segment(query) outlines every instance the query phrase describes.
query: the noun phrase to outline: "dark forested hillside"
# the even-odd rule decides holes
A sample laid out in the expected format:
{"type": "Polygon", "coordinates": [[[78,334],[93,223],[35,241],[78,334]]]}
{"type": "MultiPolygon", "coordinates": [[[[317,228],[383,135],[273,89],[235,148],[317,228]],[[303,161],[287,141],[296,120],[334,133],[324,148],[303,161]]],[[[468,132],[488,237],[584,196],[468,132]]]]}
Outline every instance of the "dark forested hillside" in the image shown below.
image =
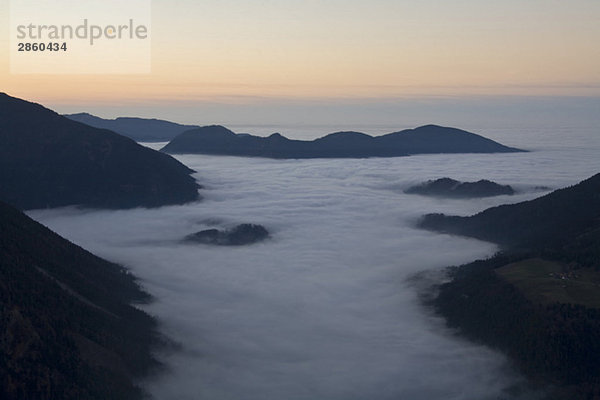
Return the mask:
{"type": "Polygon", "coordinates": [[[523,151],[508,147],[481,136],[463,130],[433,125],[427,125],[420,127],[375,137],[359,132],[336,132],[311,141],[291,140],[278,133],[265,137],[237,134],[221,126],[208,126],[187,131],[177,136],[160,151],[172,154],[181,154],[190,153],[280,158],[350,158],[406,156],[412,154],[453,153],[497,153],[523,151]]]}
{"type": "Polygon", "coordinates": [[[168,155],[140,146],[132,140],[110,131],[91,127],[68,119],[41,106],[0,93],[0,199],[22,209],[27,209],[77,205],[112,208],[151,207],[195,201],[198,197],[198,185],[190,175],[193,171],[168,155]]]}
{"type": "Polygon", "coordinates": [[[506,251],[488,260],[474,262],[451,270],[451,281],[440,286],[438,298],[433,302],[437,310],[446,318],[449,325],[457,328],[471,338],[499,349],[509,355],[519,369],[534,381],[549,386],[548,399],[600,399],[600,247],[600,173],[574,186],[556,191],[532,201],[492,208],[470,217],[452,217],[436,214],[426,216],[421,223],[423,227],[444,232],[471,236],[503,244],[506,251]]]}
{"type": "Polygon", "coordinates": [[[156,364],[150,353],[151,347],[158,343],[154,319],[128,304],[148,300],[148,295],[141,290],[131,275],[121,267],[103,260],[74,245],[10,206],[0,202],[0,398],[10,400],[67,399],[139,399],[143,393],[131,382],[135,377],[148,372],[156,364]]]}
{"type": "MultiPolygon", "coordinates": [[[[518,260],[525,265],[532,259],[523,259],[524,255],[499,255],[488,260],[474,262],[452,270],[450,282],[441,285],[438,296],[433,303],[435,307],[446,319],[449,326],[459,329],[462,334],[475,341],[482,342],[507,354],[519,370],[547,392],[547,399],[558,400],[595,399],[600,393],[600,308],[561,301],[537,302],[529,291],[525,291],[503,278],[498,271],[509,263],[518,260]]],[[[557,283],[564,287],[574,286],[570,279],[556,279],[557,283]]]]}
{"type": "Polygon", "coordinates": [[[530,201],[491,208],[469,217],[446,216],[442,214],[427,214],[419,224],[422,228],[474,237],[498,243],[507,247],[548,248],[570,244],[574,245],[576,238],[586,242],[599,235],[597,231],[600,227],[600,173],[573,186],[555,191],[547,195],[530,201]]]}

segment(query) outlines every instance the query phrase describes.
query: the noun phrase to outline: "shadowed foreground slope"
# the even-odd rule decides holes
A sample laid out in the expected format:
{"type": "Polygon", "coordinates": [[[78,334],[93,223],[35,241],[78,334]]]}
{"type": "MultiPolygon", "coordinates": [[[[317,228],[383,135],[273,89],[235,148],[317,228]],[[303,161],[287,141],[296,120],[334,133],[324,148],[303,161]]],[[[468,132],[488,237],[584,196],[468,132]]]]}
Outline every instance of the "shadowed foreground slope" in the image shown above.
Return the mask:
{"type": "Polygon", "coordinates": [[[132,382],[133,378],[146,373],[156,364],[150,353],[151,346],[158,343],[154,319],[128,304],[148,300],[148,295],[139,288],[133,277],[121,267],[103,260],[62,238],[12,207],[0,202],[0,398],[9,400],[66,399],[141,399],[143,394],[132,382]]]}

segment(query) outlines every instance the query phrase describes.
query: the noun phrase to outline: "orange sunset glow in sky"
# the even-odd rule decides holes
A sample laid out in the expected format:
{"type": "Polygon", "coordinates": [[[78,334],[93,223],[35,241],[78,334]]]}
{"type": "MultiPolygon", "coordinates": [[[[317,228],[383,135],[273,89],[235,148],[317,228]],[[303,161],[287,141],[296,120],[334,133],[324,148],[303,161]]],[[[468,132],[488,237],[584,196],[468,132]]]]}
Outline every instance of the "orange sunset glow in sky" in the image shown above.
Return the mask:
{"type": "MultiPolygon", "coordinates": [[[[152,5],[152,73],[117,75],[102,74],[60,75],[11,74],[9,64],[10,49],[7,28],[0,39],[0,89],[13,95],[51,104],[83,104],[200,101],[246,102],[258,97],[314,99],[383,98],[446,95],[460,96],[483,95],[600,96],[600,0],[557,0],[500,1],[473,0],[433,1],[377,0],[370,1],[344,0],[262,0],[232,1],[153,0],[152,5]]],[[[0,27],[8,26],[8,1],[2,0],[0,8],[0,27]]]]}

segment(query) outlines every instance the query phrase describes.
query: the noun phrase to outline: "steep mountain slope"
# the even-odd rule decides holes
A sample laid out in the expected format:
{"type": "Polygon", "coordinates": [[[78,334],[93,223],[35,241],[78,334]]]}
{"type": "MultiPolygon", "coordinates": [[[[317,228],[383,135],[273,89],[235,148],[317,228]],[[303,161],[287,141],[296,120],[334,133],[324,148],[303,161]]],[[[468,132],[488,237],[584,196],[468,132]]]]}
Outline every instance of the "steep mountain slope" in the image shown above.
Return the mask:
{"type": "Polygon", "coordinates": [[[0,93],[0,198],[22,209],[54,207],[76,204],[91,207],[126,208],[142,206],[153,207],[169,204],[179,204],[196,200],[198,196],[198,185],[190,175],[193,171],[169,156],[141,146],[129,139],[110,131],[95,128],[73,121],[41,106],[0,93]]]}
{"type": "Polygon", "coordinates": [[[133,378],[146,373],[156,364],[150,353],[151,347],[158,343],[154,319],[128,304],[132,302],[146,301],[149,297],[139,287],[131,275],[121,267],[103,260],[64,239],[7,204],[0,202],[0,398],[9,400],[52,399],[142,399],[142,392],[132,382],[133,378]]]}

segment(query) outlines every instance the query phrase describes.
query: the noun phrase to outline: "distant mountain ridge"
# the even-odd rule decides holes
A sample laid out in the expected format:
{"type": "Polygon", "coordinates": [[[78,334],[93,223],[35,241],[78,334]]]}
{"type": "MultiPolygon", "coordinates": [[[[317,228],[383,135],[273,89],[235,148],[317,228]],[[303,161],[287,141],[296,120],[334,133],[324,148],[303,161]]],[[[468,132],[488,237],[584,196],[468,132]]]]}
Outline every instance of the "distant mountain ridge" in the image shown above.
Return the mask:
{"type": "Polygon", "coordinates": [[[222,126],[214,125],[190,130],[180,134],[164,147],[161,151],[172,154],[183,154],[188,153],[278,158],[352,158],[405,156],[417,154],[452,153],[494,153],[521,152],[522,150],[505,146],[494,141],[473,133],[458,129],[433,125],[428,125],[375,137],[359,132],[336,132],[311,141],[289,139],[277,133],[264,137],[236,133],[222,126]]]}
{"type": "Polygon", "coordinates": [[[190,202],[198,199],[198,185],[191,175],[193,171],[170,156],[139,145],[132,140],[108,130],[95,128],[73,121],[37,104],[29,102],[0,93],[0,199],[22,209],[44,208],[74,205],[103,208],[153,207],[190,202]]]}
{"type": "Polygon", "coordinates": [[[115,119],[106,119],[95,116],[88,113],[78,113],[74,114],[65,114],[64,116],[70,119],[93,127],[110,130],[139,142],[162,142],[169,141],[182,132],[200,127],[196,125],[184,125],[164,120],[133,117],[119,117],[115,119]]]}

